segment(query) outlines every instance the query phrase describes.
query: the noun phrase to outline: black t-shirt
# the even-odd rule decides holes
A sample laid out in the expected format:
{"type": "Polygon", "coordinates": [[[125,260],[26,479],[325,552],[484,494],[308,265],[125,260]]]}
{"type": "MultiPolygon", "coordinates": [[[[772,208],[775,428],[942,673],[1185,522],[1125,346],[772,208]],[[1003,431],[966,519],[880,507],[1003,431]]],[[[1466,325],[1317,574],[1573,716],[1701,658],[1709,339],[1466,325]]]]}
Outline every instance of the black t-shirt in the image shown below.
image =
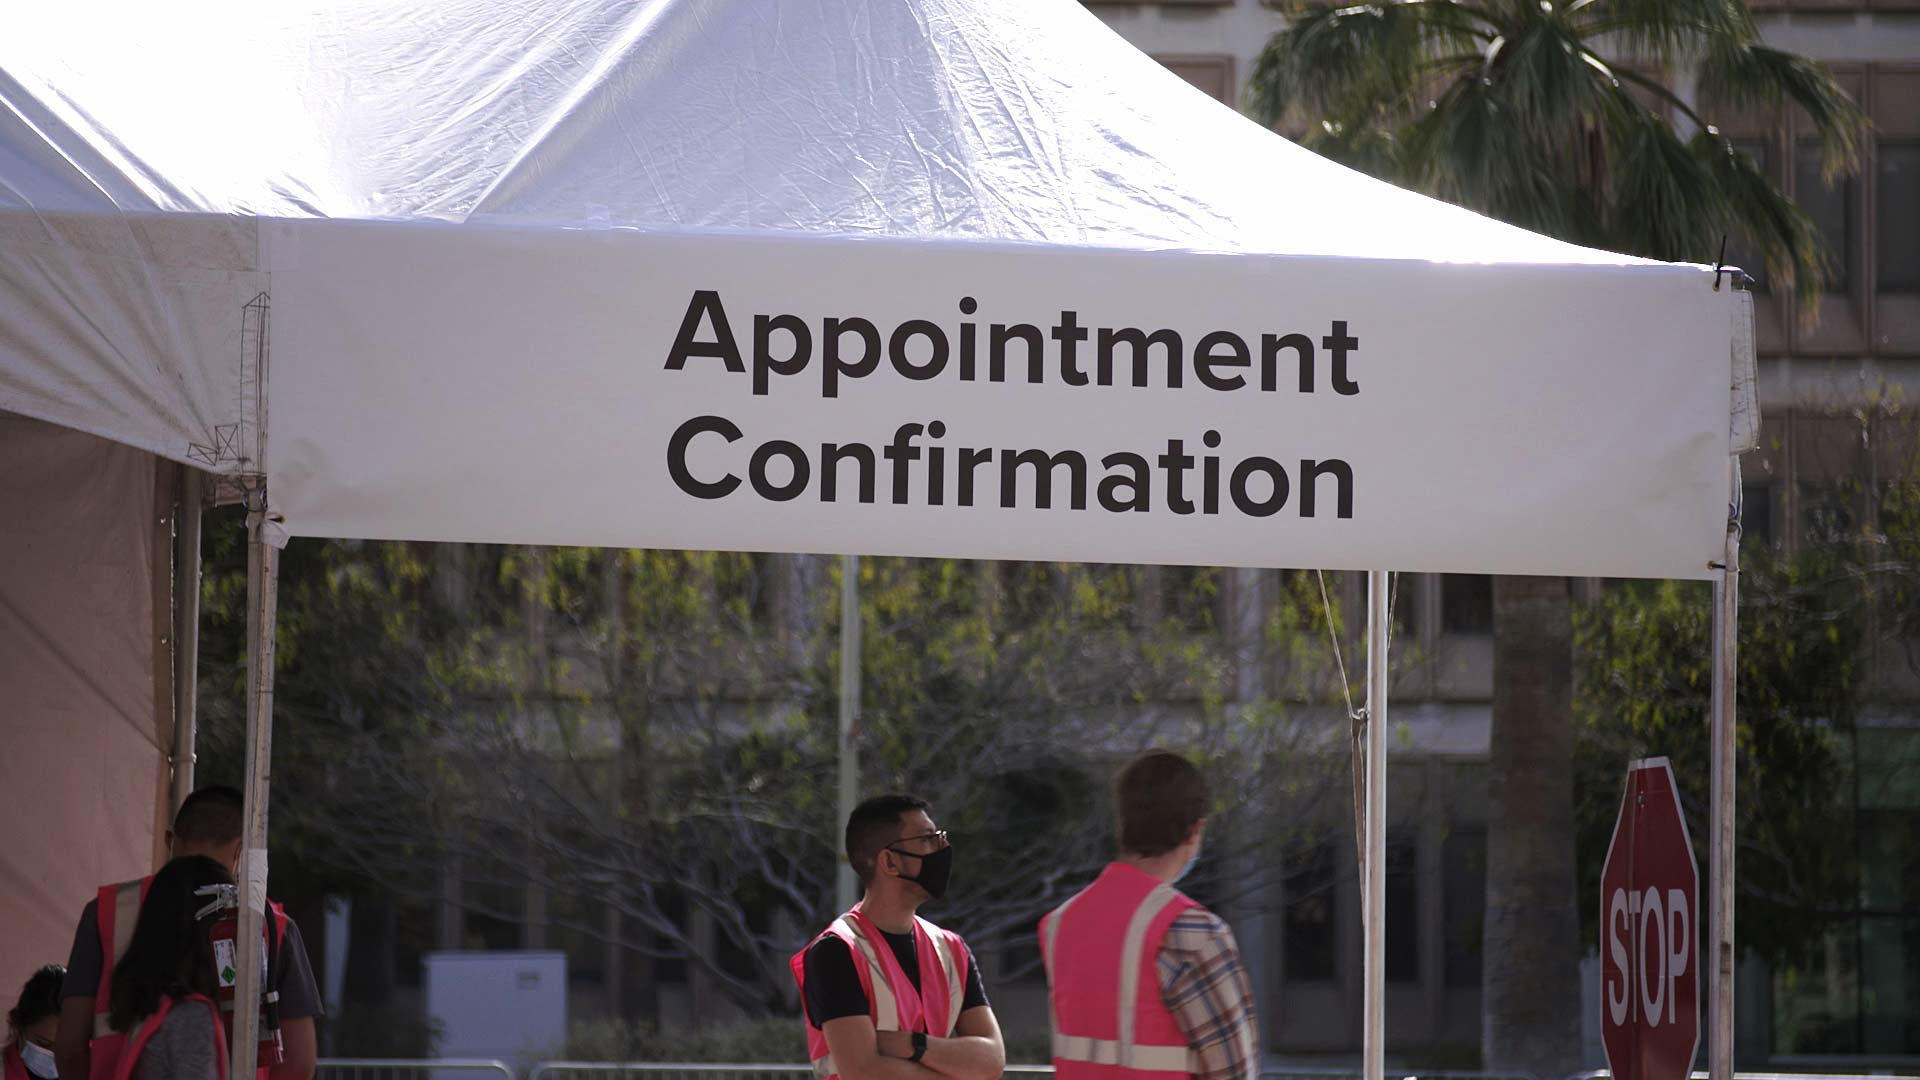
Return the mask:
{"type": "MultiPolygon", "coordinates": [[[[862,987],[851,948],[836,935],[827,934],[808,948],[804,959],[805,1007],[809,1018],[816,1028],[832,1020],[852,1015],[871,1016],[870,1002],[862,987]]],[[[921,985],[914,933],[897,934],[881,931],[903,971],[917,990],[921,985]]],[[[967,972],[963,996],[962,1011],[988,1004],[978,966],[965,944],[967,972]]]]}

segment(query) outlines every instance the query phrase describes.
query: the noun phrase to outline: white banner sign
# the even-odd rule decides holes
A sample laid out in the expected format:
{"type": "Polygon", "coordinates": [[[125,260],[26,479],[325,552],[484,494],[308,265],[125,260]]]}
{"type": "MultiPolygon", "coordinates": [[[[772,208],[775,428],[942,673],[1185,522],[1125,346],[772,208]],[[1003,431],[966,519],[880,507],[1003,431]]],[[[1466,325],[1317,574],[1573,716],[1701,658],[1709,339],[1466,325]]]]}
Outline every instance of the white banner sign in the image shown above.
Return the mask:
{"type": "Polygon", "coordinates": [[[1061,249],[973,244],[328,223],[267,225],[271,274],[270,497],[296,535],[1014,559],[1700,578],[1722,549],[1726,521],[1731,295],[1694,267],[1499,266],[1061,249]]]}

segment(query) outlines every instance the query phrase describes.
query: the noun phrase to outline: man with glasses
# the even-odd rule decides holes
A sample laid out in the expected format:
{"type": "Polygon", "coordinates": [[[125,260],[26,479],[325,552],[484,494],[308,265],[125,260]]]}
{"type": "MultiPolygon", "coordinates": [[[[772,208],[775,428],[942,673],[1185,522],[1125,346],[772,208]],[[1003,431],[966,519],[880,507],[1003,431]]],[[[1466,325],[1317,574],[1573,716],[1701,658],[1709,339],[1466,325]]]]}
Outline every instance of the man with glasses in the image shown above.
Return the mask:
{"type": "Polygon", "coordinates": [[[822,1080],[996,1080],[1004,1069],[1004,1046],[973,956],[960,937],[917,916],[921,904],[945,896],[954,854],[945,831],[936,827],[925,801],[906,794],[871,798],[854,809],[845,829],[846,856],[865,889],[862,900],[823,931],[791,964],[802,994],[813,1071],[822,1080]]]}

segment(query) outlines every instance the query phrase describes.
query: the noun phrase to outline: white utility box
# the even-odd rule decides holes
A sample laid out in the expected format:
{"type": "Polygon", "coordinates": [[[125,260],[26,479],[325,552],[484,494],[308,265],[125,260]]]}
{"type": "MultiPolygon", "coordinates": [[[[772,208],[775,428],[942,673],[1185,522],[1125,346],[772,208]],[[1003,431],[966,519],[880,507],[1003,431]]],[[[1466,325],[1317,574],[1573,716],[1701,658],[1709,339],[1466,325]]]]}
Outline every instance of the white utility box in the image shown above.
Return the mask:
{"type": "Polygon", "coordinates": [[[432,952],[424,957],[426,1013],[438,1029],[437,1056],[441,1058],[498,1059],[515,1065],[520,1071],[545,1056],[563,1056],[567,1031],[567,967],[565,953],[557,952],[432,952]]]}

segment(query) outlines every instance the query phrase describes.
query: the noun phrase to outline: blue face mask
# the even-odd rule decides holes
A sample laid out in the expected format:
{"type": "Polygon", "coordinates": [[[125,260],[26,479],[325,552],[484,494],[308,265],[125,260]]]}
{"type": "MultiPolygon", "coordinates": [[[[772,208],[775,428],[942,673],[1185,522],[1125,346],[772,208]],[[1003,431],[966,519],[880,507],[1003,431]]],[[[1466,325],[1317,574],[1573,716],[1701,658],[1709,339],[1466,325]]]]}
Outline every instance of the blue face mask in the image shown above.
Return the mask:
{"type": "Polygon", "coordinates": [[[57,1080],[57,1070],[53,1053],[42,1046],[23,1039],[18,1047],[23,1063],[30,1074],[42,1080],[57,1080]]]}
{"type": "Polygon", "coordinates": [[[1185,879],[1192,871],[1197,863],[1201,850],[1200,845],[1196,845],[1193,855],[1189,859],[1175,878],[1176,882],[1185,879]]]}

